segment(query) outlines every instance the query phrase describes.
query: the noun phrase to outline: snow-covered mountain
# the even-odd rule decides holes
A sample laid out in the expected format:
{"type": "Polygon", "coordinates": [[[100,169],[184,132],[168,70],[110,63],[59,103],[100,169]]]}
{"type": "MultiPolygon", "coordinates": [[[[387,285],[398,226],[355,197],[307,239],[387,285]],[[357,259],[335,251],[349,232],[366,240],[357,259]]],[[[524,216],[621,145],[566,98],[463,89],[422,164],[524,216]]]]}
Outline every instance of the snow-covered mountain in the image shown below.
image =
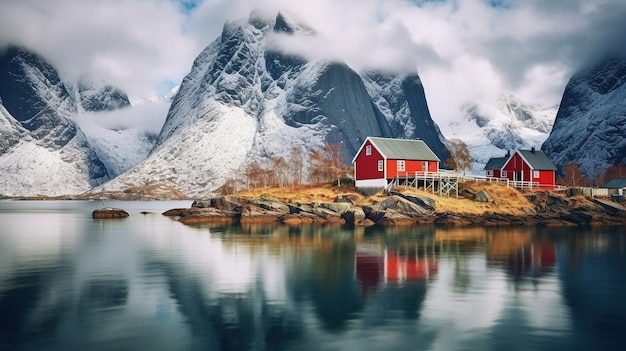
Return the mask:
{"type": "Polygon", "coordinates": [[[279,35],[315,35],[315,31],[280,14],[271,21],[252,14],[248,20],[232,21],[225,24],[222,34],[197,57],[190,72],[184,79],[173,101],[154,149],[148,158],[126,173],[106,184],[106,189],[122,189],[137,184],[163,183],[174,186],[189,195],[202,195],[216,189],[229,177],[237,177],[245,165],[253,161],[265,163],[271,155],[284,156],[287,160],[292,147],[299,147],[305,152],[321,148],[328,143],[340,143],[344,159],[349,162],[367,136],[378,136],[412,138],[424,138],[441,158],[445,158],[443,137],[430,117],[420,80],[417,75],[396,75],[372,72],[359,74],[342,62],[322,61],[308,61],[300,57],[284,54],[268,44],[268,37],[279,35]]]}
{"type": "Polygon", "coordinates": [[[541,148],[555,164],[558,168],[563,169],[569,162],[576,162],[584,173],[592,179],[597,172],[603,172],[613,164],[626,164],[626,57],[612,57],[591,68],[582,70],[574,75],[567,84],[551,134],[541,148]]]}
{"type": "Polygon", "coordinates": [[[490,158],[503,156],[509,151],[517,149],[529,149],[533,147],[539,148],[549,135],[558,107],[554,106],[547,107],[524,103],[512,95],[500,97],[495,104],[483,103],[467,103],[462,108],[461,117],[449,123],[444,130],[449,138],[463,140],[469,147],[471,153],[475,160],[474,168],[470,172],[477,174],[484,174],[483,168],[490,158]]]}
{"type": "Polygon", "coordinates": [[[92,112],[117,110],[117,109],[131,106],[128,96],[121,90],[101,80],[88,75],[82,75],[77,83],[78,97],[80,104],[83,110],[92,112]]]}
{"type": "Polygon", "coordinates": [[[2,173],[0,180],[0,193],[7,195],[54,195],[80,193],[109,179],[103,164],[87,142],[85,136],[70,117],[77,111],[74,99],[58,75],[57,71],[42,58],[34,53],[15,47],[10,47],[0,51],[0,101],[2,105],[2,140],[7,135],[10,142],[2,142],[3,146],[0,152],[0,169],[2,173]]]}
{"type": "Polygon", "coordinates": [[[128,105],[128,97],[120,90],[93,79],[82,79],[77,87],[63,82],[58,73],[44,58],[24,48],[12,46],[0,49],[0,194],[13,196],[64,195],[82,193],[104,182],[130,168],[146,157],[154,144],[158,130],[147,134],[121,125],[109,124],[109,128],[99,126],[92,122],[107,116],[110,123],[114,121],[112,108],[128,105]],[[85,109],[107,112],[92,113],[84,112],[85,109]],[[83,116],[81,125],[89,127],[83,128],[75,122],[83,116]]]}

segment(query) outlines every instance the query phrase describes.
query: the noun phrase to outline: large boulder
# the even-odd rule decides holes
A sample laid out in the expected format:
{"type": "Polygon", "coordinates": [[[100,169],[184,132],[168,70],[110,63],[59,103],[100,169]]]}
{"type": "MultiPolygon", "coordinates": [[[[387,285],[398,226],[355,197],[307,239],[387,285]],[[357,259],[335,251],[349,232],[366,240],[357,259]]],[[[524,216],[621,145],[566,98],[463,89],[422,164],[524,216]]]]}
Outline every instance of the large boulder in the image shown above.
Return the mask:
{"type": "Polygon", "coordinates": [[[223,211],[210,207],[208,208],[199,208],[177,209],[167,211],[162,215],[178,217],[178,221],[184,224],[193,224],[216,223],[226,223],[235,221],[239,214],[235,212],[223,211]]]}
{"type": "Polygon", "coordinates": [[[409,200],[402,196],[392,195],[383,200],[378,206],[380,210],[393,210],[399,213],[409,217],[420,217],[429,214],[431,210],[421,206],[409,200]]]}
{"type": "Polygon", "coordinates": [[[247,204],[242,207],[241,212],[241,223],[274,223],[278,222],[278,218],[289,213],[288,207],[286,205],[287,211],[285,212],[281,212],[269,210],[263,207],[253,204],[247,204]]]}
{"type": "MultiPolygon", "coordinates": [[[[263,209],[271,212],[275,212],[281,214],[289,214],[290,210],[289,206],[274,200],[261,197],[261,198],[254,199],[248,200],[248,204],[250,204],[263,209]]],[[[243,212],[243,207],[242,210],[243,212]]]]}
{"type": "Polygon", "coordinates": [[[368,206],[364,206],[363,210],[367,218],[375,223],[380,225],[387,226],[399,226],[412,225],[416,223],[416,219],[403,214],[395,210],[391,209],[385,209],[381,210],[378,206],[374,207],[368,206]]]}
{"type": "Polygon", "coordinates": [[[124,210],[117,208],[105,207],[103,208],[97,209],[92,212],[92,218],[95,219],[105,219],[124,218],[129,217],[129,214],[124,210]]]}

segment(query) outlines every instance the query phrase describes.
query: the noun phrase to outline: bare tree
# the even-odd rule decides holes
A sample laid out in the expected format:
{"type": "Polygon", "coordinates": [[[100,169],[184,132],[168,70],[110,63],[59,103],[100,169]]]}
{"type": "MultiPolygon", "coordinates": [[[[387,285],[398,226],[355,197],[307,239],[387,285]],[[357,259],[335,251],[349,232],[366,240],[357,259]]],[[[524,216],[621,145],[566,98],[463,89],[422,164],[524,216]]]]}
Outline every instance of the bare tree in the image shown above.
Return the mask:
{"type": "Polygon", "coordinates": [[[255,162],[252,162],[245,168],[244,173],[246,177],[247,181],[248,189],[252,188],[256,188],[262,186],[267,187],[269,182],[269,172],[265,169],[255,162]]]}
{"type": "Polygon", "coordinates": [[[351,168],[345,164],[341,152],[341,144],[338,143],[326,144],[323,150],[314,150],[309,155],[310,164],[309,181],[317,183],[339,181],[343,177],[350,174],[351,168]]]}
{"type": "Polygon", "coordinates": [[[229,195],[234,193],[237,189],[237,181],[233,178],[228,178],[224,183],[219,189],[221,195],[229,195]]]}
{"type": "Polygon", "coordinates": [[[604,178],[604,183],[605,183],[613,179],[626,177],[626,168],[625,166],[620,164],[616,164],[609,167],[605,173],[604,178]]]}
{"type": "Polygon", "coordinates": [[[473,164],[474,160],[470,153],[469,148],[466,143],[458,139],[454,139],[449,141],[448,145],[446,147],[450,154],[450,158],[445,162],[446,166],[455,170],[465,173],[466,170],[471,169],[473,164]]]}
{"type": "Polygon", "coordinates": [[[288,164],[286,160],[282,157],[278,156],[271,156],[270,159],[271,167],[270,171],[272,178],[271,185],[280,187],[282,188],[285,184],[287,180],[288,174],[288,164]]]}
{"type": "Polygon", "coordinates": [[[299,185],[302,183],[302,178],[304,171],[304,155],[302,150],[299,146],[294,146],[291,150],[290,156],[290,160],[292,172],[292,184],[299,185]]]}
{"type": "Polygon", "coordinates": [[[564,170],[565,176],[564,181],[565,185],[572,186],[578,186],[585,187],[589,185],[589,179],[584,175],[576,162],[570,162],[565,166],[564,170]]]}

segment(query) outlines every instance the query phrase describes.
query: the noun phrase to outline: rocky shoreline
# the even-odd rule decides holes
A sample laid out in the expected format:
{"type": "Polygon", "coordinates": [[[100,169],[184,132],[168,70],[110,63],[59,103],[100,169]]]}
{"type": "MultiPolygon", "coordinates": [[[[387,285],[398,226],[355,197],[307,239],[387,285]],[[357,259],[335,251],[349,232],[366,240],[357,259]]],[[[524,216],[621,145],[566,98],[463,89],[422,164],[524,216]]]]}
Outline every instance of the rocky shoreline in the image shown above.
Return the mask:
{"type": "MultiPolygon", "coordinates": [[[[333,202],[289,203],[282,203],[274,199],[263,197],[248,199],[232,195],[194,201],[190,208],[181,208],[168,210],[162,214],[171,217],[185,224],[194,225],[209,223],[281,223],[295,226],[305,224],[327,224],[357,226],[407,226],[423,224],[465,226],[471,225],[490,226],[527,225],[559,226],[626,225],[626,207],[607,200],[561,196],[548,192],[536,192],[524,195],[535,208],[525,210],[524,215],[514,215],[489,211],[479,214],[456,213],[448,211],[438,211],[435,199],[423,195],[405,194],[398,192],[391,192],[381,201],[373,205],[356,205],[356,198],[349,194],[337,196],[333,202]]],[[[473,193],[474,201],[491,201],[488,196],[482,198],[473,193]]]]}

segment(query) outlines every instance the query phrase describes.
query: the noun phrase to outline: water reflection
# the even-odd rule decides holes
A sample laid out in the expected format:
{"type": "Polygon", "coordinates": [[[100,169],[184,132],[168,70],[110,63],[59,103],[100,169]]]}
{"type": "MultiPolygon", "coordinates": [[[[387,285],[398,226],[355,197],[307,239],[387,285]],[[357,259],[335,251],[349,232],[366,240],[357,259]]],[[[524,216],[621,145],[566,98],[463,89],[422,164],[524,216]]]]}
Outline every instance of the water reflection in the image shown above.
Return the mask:
{"type": "Polygon", "coordinates": [[[347,228],[328,226],[306,226],[298,228],[267,225],[217,225],[189,227],[161,216],[132,216],[125,220],[102,222],[68,211],[40,213],[0,211],[3,227],[0,240],[0,349],[67,349],[236,350],[259,349],[414,349],[417,345],[426,349],[578,349],[597,348],[612,349],[625,346],[626,314],[626,252],[624,229],[603,230],[515,228],[347,228]],[[23,226],[24,221],[33,221],[45,217],[51,226],[23,226]]]}

